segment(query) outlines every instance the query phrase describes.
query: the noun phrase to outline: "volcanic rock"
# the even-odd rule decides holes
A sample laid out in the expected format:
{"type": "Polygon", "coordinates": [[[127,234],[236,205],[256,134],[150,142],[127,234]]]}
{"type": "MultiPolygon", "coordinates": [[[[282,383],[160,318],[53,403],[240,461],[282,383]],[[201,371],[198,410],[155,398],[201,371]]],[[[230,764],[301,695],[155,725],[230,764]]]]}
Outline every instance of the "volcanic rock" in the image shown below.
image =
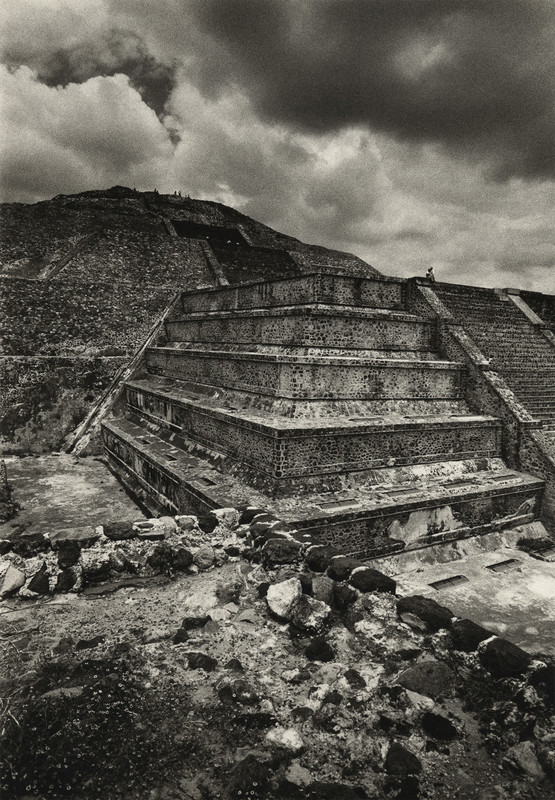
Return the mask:
{"type": "Polygon", "coordinates": [[[57,560],[58,566],[62,569],[73,566],[78,562],[80,555],[80,548],[78,542],[68,542],[60,547],[57,560]]]}
{"type": "Polygon", "coordinates": [[[114,522],[103,524],[104,535],[112,541],[118,541],[130,539],[136,537],[136,532],[133,528],[133,523],[129,521],[118,521],[114,522]]]}
{"type": "Polygon", "coordinates": [[[522,675],[528,668],[532,660],[531,656],[526,652],[516,645],[509,641],[499,637],[493,637],[480,646],[479,651],[479,658],[483,666],[496,678],[516,677],[522,675]]]}
{"type": "Polygon", "coordinates": [[[201,669],[207,672],[211,672],[216,669],[218,663],[216,659],[208,655],[201,652],[189,652],[187,655],[189,669],[195,670],[196,669],[201,669]]]}
{"type": "Polygon", "coordinates": [[[333,602],[336,608],[340,610],[345,610],[357,600],[358,596],[357,591],[346,583],[335,583],[333,593],[333,602]]]}
{"type": "Polygon", "coordinates": [[[22,587],[25,583],[25,575],[23,571],[18,569],[12,564],[10,564],[5,572],[0,592],[0,596],[4,597],[14,593],[22,587]]]}
{"type": "Polygon", "coordinates": [[[255,507],[247,507],[241,512],[239,520],[239,524],[242,525],[250,524],[256,516],[266,513],[264,509],[262,509],[255,507]]]}
{"type": "Polygon", "coordinates": [[[193,556],[191,552],[184,547],[172,548],[171,565],[174,570],[180,571],[184,571],[190,568],[193,563],[193,556]]]}
{"type": "Polygon", "coordinates": [[[449,694],[454,687],[455,681],[455,676],[453,672],[446,664],[433,660],[418,663],[408,668],[398,676],[397,683],[403,687],[412,691],[435,699],[449,694]]]}
{"type": "Polygon", "coordinates": [[[110,569],[110,553],[98,547],[82,551],[80,560],[84,576],[88,579],[101,579],[108,576],[110,569]]]}
{"type": "Polygon", "coordinates": [[[450,741],[454,739],[458,736],[458,731],[451,721],[442,715],[427,711],[422,718],[422,727],[426,734],[436,739],[444,741],[450,741]]]}
{"type": "Polygon", "coordinates": [[[267,733],[265,738],[267,743],[274,746],[288,751],[292,753],[299,753],[304,747],[304,743],[300,735],[296,729],[292,728],[285,728],[281,726],[276,726],[267,733]]]}
{"type": "Polygon", "coordinates": [[[49,593],[49,579],[48,577],[46,563],[43,562],[43,564],[40,569],[31,579],[26,588],[32,592],[45,595],[49,593]]]}
{"type": "Polygon", "coordinates": [[[453,646],[455,650],[466,652],[471,652],[475,651],[481,642],[491,637],[492,633],[470,620],[466,619],[457,619],[451,623],[450,633],[453,646]]]}
{"type": "Polygon", "coordinates": [[[290,619],[293,625],[304,630],[317,632],[321,630],[331,611],[330,607],[324,603],[306,595],[302,595],[290,612],[290,619]]]}
{"type": "Polygon", "coordinates": [[[360,690],[366,688],[366,681],[359,672],[355,669],[350,668],[346,671],[343,676],[348,683],[351,688],[355,690],[360,690]]]}
{"type": "Polygon", "coordinates": [[[367,567],[361,567],[354,570],[349,579],[349,584],[364,593],[369,592],[388,592],[395,595],[396,589],[396,583],[393,579],[374,569],[367,567]]]}
{"type": "Polygon", "coordinates": [[[420,773],[422,770],[422,765],[419,759],[413,753],[398,742],[393,742],[390,746],[387,753],[384,766],[386,771],[392,775],[403,777],[420,773]]]}
{"type": "Polygon", "coordinates": [[[261,551],[263,562],[266,566],[272,566],[282,564],[292,564],[299,560],[301,554],[302,546],[300,543],[292,539],[280,538],[274,538],[266,541],[261,551]]]}
{"type": "Polygon", "coordinates": [[[193,558],[193,562],[201,571],[209,569],[215,564],[215,550],[209,545],[204,545],[198,549],[193,558]]]}
{"type": "Polygon", "coordinates": [[[523,741],[509,748],[504,757],[504,762],[519,771],[525,773],[534,778],[540,778],[544,777],[542,768],[537,758],[532,741],[523,741]]]}
{"type": "Polygon", "coordinates": [[[330,564],[333,557],[335,557],[338,553],[337,549],[329,545],[314,545],[308,549],[305,555],[305,562],[312,571],[320,573],[325,571],[330,564]]]}
{"type": "Polygon", "coordinates": [[[287,580],[270,586],[267,592],[266,599],[269,609],[277,616],[283,619],[289,619],[295,605],[302,596],[302,589],[300,581],[296,578],[291,578],[287,580]]]}
{"type": "Polygon", "coordinates": [[[344,581],[348,580],[351,574],[355,569],[364,565],[357,559],[347,556],[335,556],[331,561],[328,567],[328,575],[336,581],[344,581]]]}
{"type": "Polygon", "coordinates": [[[333,594],[335,583],[331,578],[323,575],[317,575],[312,578],[312,594],[314,598],[323,602],[329,605],[331,605],[333,601],[333,594]]]}
{"type": "Polygon", "coordinates": [[[311,661],[329,662],[334,660],[335,654],[333,649],[323,636],[318,636],[313,638],[309,645],[306,647],[304,652],[306,657],[311,661]]]}
{"type": "Polygon", "coordinates": [[[22,531],[17,534],[17,537],[12,539],[12,548],[15,553],[23,557],[31,557],[46,550],[50,549],[51,545],[50,540],[42,532],[30,531],[22,531]]]}
{"type": "Polygon", "coordinates": [[[218,695],[221,702],[228,705],[232,704],[247,705],[255,705],[260,699],[259,695],[253,686],[241,677],[230,681],[226,679],[220,686],[218,690],[218,695]]]}
{"type": "Polygon", "coordinates": [[[55,589],[56,592],[61,592],[65,593],[71,591],[77,584],[80,579],[80,571],[74,566],[65,569],[60,572],[57,578],[55,589]]]}
{"type": "Polygon", "coordinates": [[[419,595],[400,598],[397,603],[397,613],[402,620],[415,627],[420,627],[418,624],[414,625],[415,619],[424,623],[425,629],[435,632],[442,628],[450,628],[453,613],[447,608],[442,606],[432,599],[419,595]]]}

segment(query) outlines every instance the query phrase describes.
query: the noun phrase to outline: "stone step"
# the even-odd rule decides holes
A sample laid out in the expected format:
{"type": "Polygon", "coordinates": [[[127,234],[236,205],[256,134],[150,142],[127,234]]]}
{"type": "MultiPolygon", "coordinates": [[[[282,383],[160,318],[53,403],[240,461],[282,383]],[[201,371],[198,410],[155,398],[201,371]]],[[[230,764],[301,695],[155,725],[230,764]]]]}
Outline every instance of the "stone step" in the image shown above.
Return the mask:
{"type": "MultiPolygon", "coordinates": [[[[495,345],[495,357],[498,362],[503,364],[503,370],[509,373],[514,372],[519,369],[520,364],[526,363],[535,365],[535,372],[540,364],[548,368],[553,365],[553,358],[550,357],[550,353],[542,352],[542,348],[538,347],[537,343],[531,343],[525,346],[517,342],[512,342],[503,347],[495,345]]],[[[488,341],[487,337],[473,336],[479,344],[488,347],[488,341]]]]}
{"type": "Polygon", "coordinates": [[[524,403],[526,407],[535,409],[540,410],[555,410],[555,400],[531,400],[525,396],[519,395],[519,399],[524,403]]]}
{"type": "Polygon", "coordinates": [[[550,406],[555,406],[555,398],[550,395],[540,396],[525,393],[521,392],[517,394],[522,400],[529,404],[533,406],[543,407],[550,406]]]}
{"type": "Polygon", "coordinates": [[[263,414],[268,418],[279,418],[315,420],[325,417],[331,419],[339,417],[366,419],[386,416],[403,421],[410,420],[418,420],[432,416],[465,417],[471,413],[463,399],[425,398],[353,399],[284,398],[255,394],[249,391],[210,386],[160,375],[145,373],[141,379],[147,380],[149,384],[163,392],[167,390],[190,399],[197,404],[234,411],[241,410],[250,411],[256,414],[263,414]]]}
{"type": "MultiPolygon", "coordinates": [[[[510,377],[515,383],[518,382],[524,386],[528,385],[532,387],[541,385],[555,387],[555,366],[553,366],[554,360],[550,364],[546,364],[544,370],[539,373],[536,367],[527,370],[513,368],[509,370],[504,370],[503,373],[510,377]]],[[[552,358],[555,360],[555,353],[552,358]]]]}
{"type": "Polygon", "coordinates": [[[371,359],[390,359],[438,361],[438,355],[431,350],[379,350],[352,348],[297,346],[292,346],[272,344],[221,342],[206,342],[166,341],[163,346],[176,350],[213,351],[216,346],[219,352],[231,352],[244,353],[247,349],[249,353],[294,357],[330,356],[371,359]]]}
{"type": "Polygon", "coordinates": [[[555,402],[555,398],[550,395],[540,395],[519,391],[517,387],[512,387],[514,392],[521,402],[525,405],[537,406],[540,407],[553,406],[555,402]]]}
{"type": "Polygon", "coordinates": [[[432,338],[436,327],[433,323],[419,320],[416,316],[394,311],[345,308],[334,306],[323,306],[313,307],[303,305],[244,311],[198,313],[166,323],[166,335],[170,342],[213,343],[234,343],[248,349],[255,345],[275,345],[291,347],[335,348],[359,350],[425,351],[433,348],[432,338]]]}
{"type": "Polygon", "coordinates": [[[523,396],[529,397],[530,399],[539,398],[537,399],[554,398],[553,387],[547,380],[544,384],[540,377],[535,384],[530,383],[526,384],[513,380],[510,375],[508,375],[501,373],[508,385],[512,386],[514,390],[519,392],[523,396]]]}
{"type": "Polygon", "coordinates": [[[526,395],[528,394],[513,389],[516,395],[524,405],[542,408],[549,407],[555,407],[555,398],[548,396],[526,395]]]}
{"type": "Polygon", "coordinates": [[[538,401],[551,400],[555,399],[555,393],[552,386],[546,387],[537,386],[533,388],[526,388],[518,387],[521,396],[525,397],[531,401],[536,400],[538,401]]]}
{"type": "Polygon", "coordinates": [[[537,368],[526,373],[519,372],[515,369],[509,370],[502,370],[502,374],[504,375],[514,383],[522,386],[523,388],[528,387],[532,389],[536,388],[541,389],[549,389],[553,390],[555,386],[555,371],[546,363],[540,372],[537,368]]]}
{"type": "Polygon", "coordinates": [[[102,423],[102,429],[108,463],[125,486],[153,513],[202,513],[215,507],[254,505],[265,508],[287,523],[298,539],[307,543],[337,544],[343,552],[368,558],[409,548],[415,549],[521,524],[537,517],[543,486],[543,481],[504,468],[495,461],[490,470],[452,471],[450,477],[440,471],[436,476],[429,469],[421,479],[415,474],[412,481],[371,483],[338,492],[322,492],[291,498],[274,499],[246,485],[231,474],[216,468],[218,453],[214,454],[213,463],[200,458],[193,448],[186,452],[128,420],[118,419],[102,423]]]}
{"type": "Polygon", "coordinates": [[[555,399],[555,394],[554,387],[550,385],[543,386],[539,385],[537,386],[524,388],[522,387],[518,387],[521,395],[531,400],[537,400],[539,401],[555,399]]]}
{"type": "Polygon", "coordinates": [[[275,355],[213,351],[183,350],[165,347],[147,348],[145,355],[147,372],[211,386],[238,389],[264,395],[287,398],[357,399],[418,398],[456,398],[461,396],[462,365],[454,362],[417,360],[350,358],[346,357],[288,357],[275,355]]]}
{"type": "Polygon", "coordinates": [[[540,404],[536,406],[527,402],[521,398],[518,398],[522,404],[530,413],[536,414],[545,414],[552,415],[555,411],[555,405],[540,404]]]}
{"type": "Polygon", "coordinates": [[[385,467],[479,457],[492,457],[500,454],[501,424],[494,418],[467,414],[458,416],[433,415],[409,419],[400,415],[365,417],[341,417],[306,419],[275,417],[255,409],[231,409],[204,402],[180,386],[164,386],[151,379],[126,382],[127,407],[138,421],[144,421],[222,452],[259,473],[262,485],[266,477],[285,484],[287,479],[306,479],[385,467]]]}
{"type": "Polygon", "coordinates": [[[404,309],[404,280],[391,278],[363,278],[327,273],[314,273],[286,279],[253,283],[208,290],[200,290],[184,293],[182,297],[182,309],[186,312],[251,309],[311,304],[319,304],[345,306],[354,306],[387,309],[404,309]]]}

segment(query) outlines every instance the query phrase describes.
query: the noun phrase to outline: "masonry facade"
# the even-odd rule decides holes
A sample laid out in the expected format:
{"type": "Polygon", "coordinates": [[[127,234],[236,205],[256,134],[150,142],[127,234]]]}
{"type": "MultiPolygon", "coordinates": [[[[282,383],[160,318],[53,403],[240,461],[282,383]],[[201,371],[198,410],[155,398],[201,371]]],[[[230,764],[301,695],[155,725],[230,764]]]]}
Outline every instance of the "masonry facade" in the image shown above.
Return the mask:
{"type": "MultiPolygon", "coordinates": [[[[147,349],[138,371],[124,386],[112,419],[103,421],[103,437],[109,462],[122,481],[153,512],[205,511],[216,506],[253,504],[271,511],[300,541],[330,543],[358,556],[372,557],[459,539],[551,516],[552,471],[549,450],[533,437],[550,437],[550,419],[535,419],[504,380],[507,369],[492,370],[493,355],[485,356],[442,300],[450,288],[416,281],[325,273],[184,293],[155,345],[147,349]]],[[[522,312],[510,299],[493,296],[491,305],[501,304],[500,319],[510,327],[523,350],[535,349],[537,329],[520,325],[522,312]],[[511,313],[502,317],[506,302],[511,313]]],[[[551,352],[548,345],[534,350],[546,371],[551,352]]],[[[472,287],[452,287],[468,301],[472,287]]],[[[468,302],[454,305],[468,321],[468,302]]]]}

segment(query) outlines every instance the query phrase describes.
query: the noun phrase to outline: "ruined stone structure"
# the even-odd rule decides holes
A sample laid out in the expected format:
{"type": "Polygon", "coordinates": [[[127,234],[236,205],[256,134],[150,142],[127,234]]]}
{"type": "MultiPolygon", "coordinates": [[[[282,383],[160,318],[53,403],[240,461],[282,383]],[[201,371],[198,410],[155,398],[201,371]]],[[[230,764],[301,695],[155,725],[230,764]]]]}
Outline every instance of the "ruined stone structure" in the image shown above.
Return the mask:
{"type": "MultiPolygon", "coordinates": [[[[531,437],[542,430],[543,421],[533,419],[457,322],[445,323],[449,314],[439,298],[449,290],[415,281],[318,272],[300,277],[185,293],[166,320],[163,337],[147,351],[135,376],[126,382],[118,415],[102,424],[107,459],[124,484],[153,512],[203,512],[218,506],[256,505],[272,512],[303,540],[333,544],[357,556],[370,557],[457,539],[537,519],[546,481],[552,490],[549,451],[531,437]],[[512,443],[512,423],[517,426],[519,445],[512,443]],[[460,353],[449,353],[459,342],[460,353]]],[[[549,358],[551,344],[546,340],[546,349],[537,348],[537,358],[549,358]]],[[[496,295],[509,307],[520,323],[521,309],[496,295]]],[[[456,287],[464,297],[476,291],[468,287],[456,287]]],[[[517,329],[517,340],[526,347],[526,335],[517,329]]]]}
{"type": "Polygon", "coordinates": [[[46,445],[55,448],[89,408],[91,412],[65,443],[78,451],[102,419],[105,454],[120,480],[153,512],[203,512],[218,506],[256,505],[274,514],[303,541],[338,543],[345,551],[371,557],[478,534],[538,518],[555,525],[555,298],[541,294],[387,278],[355,256],[301,243],[220,204],[118,188],[55,199],[34,206],[4,205],[0,277],[0,437],[24,445],[58,423],[60,431],[46,445]]]}

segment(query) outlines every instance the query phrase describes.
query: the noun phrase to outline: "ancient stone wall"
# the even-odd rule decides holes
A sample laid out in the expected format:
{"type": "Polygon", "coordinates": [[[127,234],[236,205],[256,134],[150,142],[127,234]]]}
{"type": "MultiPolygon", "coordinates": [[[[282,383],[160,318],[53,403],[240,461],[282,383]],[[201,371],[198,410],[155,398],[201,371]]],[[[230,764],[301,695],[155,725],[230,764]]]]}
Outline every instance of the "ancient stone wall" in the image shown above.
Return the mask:
{"type": "Polygon", "coordinates": [[[167,395],[142,392],[139,386],[128,386],[126,390],[128,407],[157,424],[166,423],[167,428],[233,457],[275,477],[305,477],[337,472],[337,465],[342,463],[344,471],[374,469],[387,466],[393,460],[397,466],[419,459],[420,463],[475,456],[492,457],[498,454],[498,427],[493,423],[468,425],[450,419],[425,430],[417,423],[364,425],[354,419],[351,429],[344,427],[335,431],[297,427],[280,431],[278,437],[274,428],[255,422],[238,421],[230,415],[217,410],[211,412],[177,398],[169,402],[167,395]]]}
{"type": "MultiPolygon", "coordinates": [[[[492,518],[500,521],[522,516],[522,523],[533,521],[537,502],[534,492],[524,489],[521,493],[503,492],[480,498],[453,498],[444,512],[445,518],[440,517],[434,508],[414,510],[431,530],[436,529],[428,538],[430,544],[441,544],[458,541],[491,530],[490,526],[492,518]],[[458,520],[453,526],[448,523],[458,520]]],[[[398,511],[378,513],[358,522],[347,520],[331,525],[310,528],[298,526],[305,540],[317,544],[328,544],[343,552],[358,558],[375,558],[381,555],[392,555],[403,550],[403,541],[396,541],[390,532],[408,523],[412,511],[408,507],[404,514],[398,511]]]]}
{"type": "Polygon", "coordinates": [[[298,274],[298,268],[295,262],[286,251],[263,247],[233,247],[211,243],[213,253],[219,263],[223,273],[230,284],[234,284],[263,279],[267,276],[270,269],[275,276],[294,276],[298,274]]]}
{"type": "Polygon", "coordinates": [[[399,279],[384,279],[371,276],[369,280],[354,280],[350,277],[316,272],[289,279],[266,282],[256,282],[238,287],[226,287],[214,292],[192,292],[183,297],[183,308],[185,312],[255,309],[317,303],[385,309],[403,309],[404,282],[399,279]]]}
{"type": "Polygon", "coordinates": [[[139,293],[144,284],[163,286],[171,285],[185,289],[191,289],[201,285],[213,285],[213,275],[204,257],[199,241],[171,237],[164,231],[162,223],[158,222],[159,230],[135,230],[127,225],[101,231],[77,253],[64,273],[70,272],[73,278],[88,281],[93,277],[97,280],[130,282],[139,293]]]}
{"type": "Polygon", "coordinates": [[[195,350],[188,351],[171,348],[159,348],[147,352],[147,367],[149,372],[219,387],[226,387],[289,398],[351,398],[355,399],[416,398],[457,398],[459,394],[459,373],[456,367],[430,361],[423,367],[417,362],[399,360],[386,365],[378,358],[375,362],[338,357],[334,359],[313,357],[303,362],[297,359],[266,355],[235,353],[221,355],[195,350]]]}
{"type": "Polygon", "coordinates": [[[64,275],[49,281],[0,277],[0,355],[97,356],[130,355],[142,344],[154,322],[161,315],[175,291],[171,287],[140,284],[131,287],[125,283],[115,282],[84,281],[72,275],[64,275]]]}
{"type": "Polygon", "coordinates": [[[350,350],[355,354],[361,350],[382,351],[404,351],[408,358],[412,352],[422,353],[431,349],[431,324],[414,320],[407,315],[391,317],[382,312],[353,310],[343,311],[341,315],[332,310],[324,309],[311,310],[309,315],[302,309],[289,309],[285,316],[282,309],[251,310],[238,317],[229,312],[225,311],[206,316],[189,316],[183,320],[168,322],[167,327],[168,339],[172,341],[193,341],[197,343],[218,343],[218,350],[225,344],[228,350],[248,344],[251,352],[253,347],[288,346],[294,347],[296,343],[302,342],[304,347],[319,348],[320,354],[333,353],[333,348],[339,348],[345,356],[350,350]]]}

